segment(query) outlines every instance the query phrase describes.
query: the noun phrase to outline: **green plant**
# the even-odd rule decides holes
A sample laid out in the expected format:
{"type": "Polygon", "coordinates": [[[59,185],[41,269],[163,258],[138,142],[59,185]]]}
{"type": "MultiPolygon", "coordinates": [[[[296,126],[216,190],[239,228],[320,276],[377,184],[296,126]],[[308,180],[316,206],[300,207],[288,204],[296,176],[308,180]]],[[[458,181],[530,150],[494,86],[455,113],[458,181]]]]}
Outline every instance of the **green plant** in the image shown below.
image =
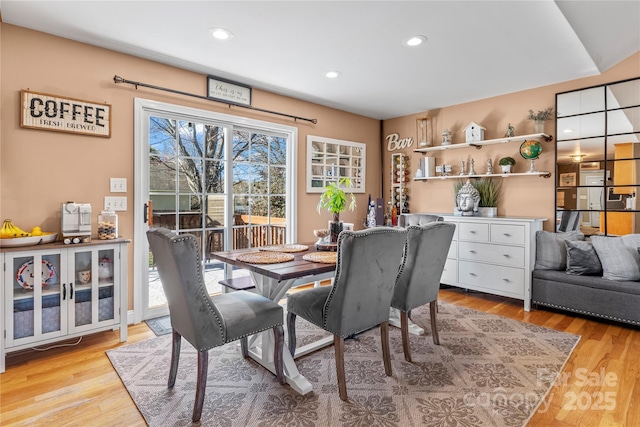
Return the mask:
{"type": "Polygon", "coordinates": [[[503,166],[508,165],[515,165],[515,159],[511,157],[504,157],[499,160],[499,165],[503,166]]]}
{"type": "Polygon", "coordinates": [[[479,207],[497,207],[498,199],[500,191],[500,182],[495,180],[491,178],[482,178],[473,183],[480,196],[480,200],[479,207]]]}
{"type": "MultiPolygon", "coordinates": [[[[342,187],[351,187],[351,182],[349,178],[342,178],[337,182],[333,182],[327,185],[320,197],[320,200],[317,206],[319,214],[322,209],[326,209],[333,214],[333,222],[339,222],[339,214],[347,208],[347,194],[342,187]]],[[[356,206],[355,196],[351,193],[348,193],[350,197],[349,209],[353,211],[356,206]]]]}
{"type": "Polygon", "coordinates": [[[531,120],[541,121],[545,121],[548,120],[552,118],[553,111],[552,107],[548,107],[548,108],[544,110],[540,110],[536,113],[532,110],[530,108],[527,118],[531,120]]]}

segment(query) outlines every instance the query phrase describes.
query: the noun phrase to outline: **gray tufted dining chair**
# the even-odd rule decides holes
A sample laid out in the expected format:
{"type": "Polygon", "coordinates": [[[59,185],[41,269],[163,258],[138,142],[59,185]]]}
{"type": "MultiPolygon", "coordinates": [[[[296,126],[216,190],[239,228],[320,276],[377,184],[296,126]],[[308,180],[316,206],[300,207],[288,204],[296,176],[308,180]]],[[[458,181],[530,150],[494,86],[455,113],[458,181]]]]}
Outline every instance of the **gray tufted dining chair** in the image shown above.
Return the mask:
{"type": "Polygon", "coordinates": [[[455,224],[438,221],[421,226],[407,226],[407,237],[402,266],[395,282],[395,287],[390,307],[400,310],[401,333],[405,358],[410,363],[411,359],[409,342],[408,321],[411,310],[427,303],[430,304],[430,315],[432,336],[434,344],[439,345],[439,340],[436,322],[438,293],[442,274],[455,229],[455,224]]]}
{"type": "Polygon", "coordinates": [[[147,236],[169,306],[171,324],[173,328],[171,360],[168,387],[172,388],[175,384],[180,354],[181,338],[183,337],[198,351],[198,365],[196,395],[192,418],[194,422],[200,421],[206,387],[208,364],[208,350],[240,339],[243,358],[248,357],[247,336],[273,328],[275,336],[274,364],[278,381],[285,385],[282,356],[284,339],[283,322],[283,309],[275,302],[263,296],[245,291],[241,291],[210,297],[204,283],[198,238],[190,234],[178,234],[163,227],[147,231],[147,236]]]}
{"type": "Polygon", "coordinates": [[[431,222],[439,221],[443,221],[444,219],[442,216],[434,214],[422,213],[402,213],[398,218],[398,226],[403,227],[407,227],[413,225],[423,225],[427,224],[431,222]]]}
{"type": "Polygon", "coordinates": [[[390,301],[393,292],[395,280],[402,260],[402,253],[406,238],[406,230],[398,228],[380,227],[358,231],[344,231],[339,235],[336,272],[333,286],[326,286],[298,292],[289,296],[287,302],[287,323],[290,353],[294,355],[296,346],[295,327],[295,319],[299,316],[334,335],[335,359],[340,399],[347,400],[346,382],[344,364],[344,342],[345,338],[376,326],[380,326],[384,366],[387,377],[392,374],[390,357],[388,327],[390,301]]]}

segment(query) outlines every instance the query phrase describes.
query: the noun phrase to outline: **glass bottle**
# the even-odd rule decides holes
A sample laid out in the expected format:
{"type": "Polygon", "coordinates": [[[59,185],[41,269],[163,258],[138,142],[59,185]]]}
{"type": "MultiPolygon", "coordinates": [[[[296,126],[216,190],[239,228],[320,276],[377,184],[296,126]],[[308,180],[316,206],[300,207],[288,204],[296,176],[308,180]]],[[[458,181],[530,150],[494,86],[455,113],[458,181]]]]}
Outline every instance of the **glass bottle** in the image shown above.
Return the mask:
{"type": "Polygon", "coordinates": [[[118,226],[118,220],[117,215],[114,211],[108,210],[103,210],[98,216],[98,235],[99,239],[104,240],[109,240],[116,239],[118,236],[117,230],[118,226]]]}

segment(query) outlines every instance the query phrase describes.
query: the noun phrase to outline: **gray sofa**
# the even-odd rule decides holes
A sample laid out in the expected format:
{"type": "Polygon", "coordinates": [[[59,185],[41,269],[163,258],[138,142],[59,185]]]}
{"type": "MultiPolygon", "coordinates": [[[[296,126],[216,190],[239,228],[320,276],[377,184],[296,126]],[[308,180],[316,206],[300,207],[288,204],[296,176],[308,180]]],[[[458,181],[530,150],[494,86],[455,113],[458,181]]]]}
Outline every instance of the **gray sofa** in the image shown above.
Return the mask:
{"type": "MultiPolygon", "coordinates": [[[[605,262],[609,268],[612,262],[629,267],[631,258],[623,259],[625,257],[637,257],[638,246],[630,247],[623,257],[616,255],[615,251],[603,249],[597,253],[598,260],[590,260],[591,265],[602,260],[603,272],[598,275],[585,275],[569,274],[562,262],[562,250],[565,249],[564,260],[565,266],[567,261],[565,237],[571,241],[570,233],[560,233],[538,232],[547,234],[537,236],[536,265],[532,273],[532,303],[536,306],[544,306],[635,325],[640,325],[640,282],[633,280],[611,280],[602,276],[612,275],[605,267],[605,262]],[[556,235],[555,239],[548,235],[556,235]],[[558,265],[551,265],[556,261],[558,265]]],[[[597,237],[604,243],[619,242],[620,238],[597,237]]],[[[573,238],[580,240],[584,238],[580,233],[574,233],[573,238]]],[[[590,243],[584,242],[583,247],[590,243]]]]}

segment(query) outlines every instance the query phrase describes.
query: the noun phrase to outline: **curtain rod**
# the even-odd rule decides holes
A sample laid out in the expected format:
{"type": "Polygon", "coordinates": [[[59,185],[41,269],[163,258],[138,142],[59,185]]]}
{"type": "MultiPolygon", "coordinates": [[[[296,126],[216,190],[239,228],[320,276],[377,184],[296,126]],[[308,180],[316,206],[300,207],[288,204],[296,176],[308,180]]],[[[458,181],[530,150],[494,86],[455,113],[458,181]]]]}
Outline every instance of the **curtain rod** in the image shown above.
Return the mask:
{"type": "MultiPolygon", "coordinates": [[[[116,84],[126,83],[134,85],[136,89],[140,86],[187,96],[225,104],[225,102],[212,99],[205,96],[189,93],[167,88],[134,81],[128,80],[119,76],[115,75],[113,79],[116,84]]],[[[259,108],[251,106],[247,106],[230,103],[226,103],[229,107],[233,106],[276,115],[292,118],[295,120],[301,120],[311,122],[317,125],[317,119],[311,119],[287,114],[259,108]]]]}

